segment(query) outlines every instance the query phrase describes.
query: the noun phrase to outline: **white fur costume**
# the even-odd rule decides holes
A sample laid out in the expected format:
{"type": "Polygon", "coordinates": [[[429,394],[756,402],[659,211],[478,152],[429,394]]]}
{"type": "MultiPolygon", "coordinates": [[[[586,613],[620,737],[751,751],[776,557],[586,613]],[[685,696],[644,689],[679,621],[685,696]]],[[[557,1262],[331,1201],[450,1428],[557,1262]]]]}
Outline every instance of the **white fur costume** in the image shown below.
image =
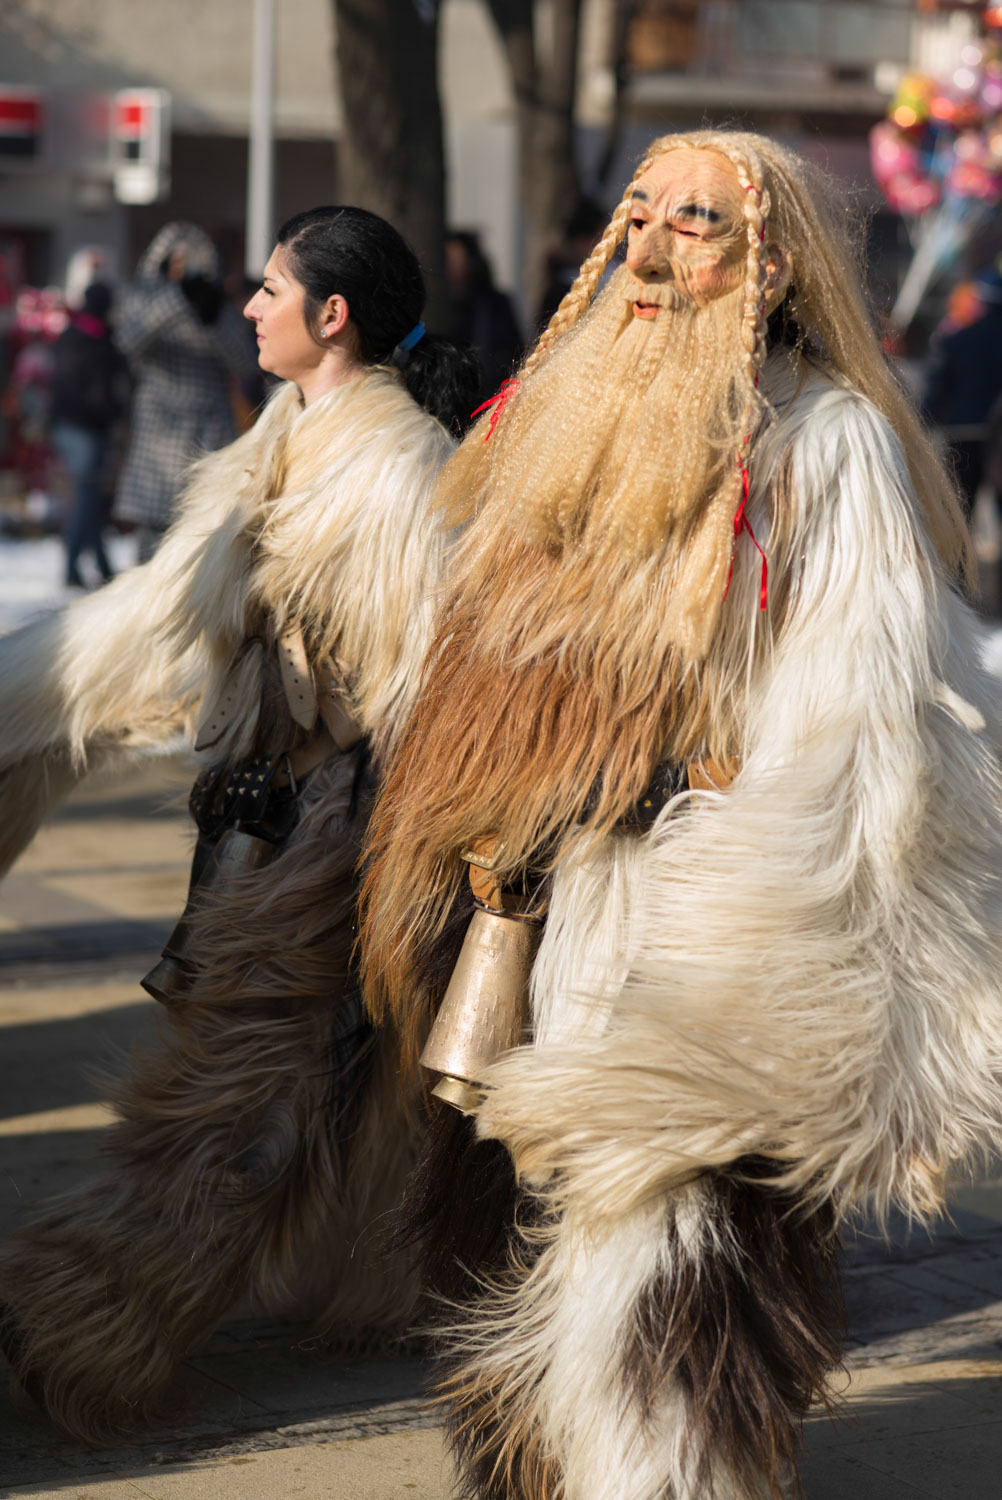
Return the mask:
{"type": "MultiPolygon", "coordinates": [[[[414,1291],[403,1264],[378,1269],[358,1239],[393,1203],[412,1153],[390,1047],[377,1047],[352,1119],[350,1151],[338,1136],[340,1013],[351,990],[355,869],[366,798],[359,789],[364,753],[332,753],[307,784],[300,820],[273,863],[223,893],[204,919],[207,957],[190,998],[171,1008],[161,1050],[135,1062],[119,1093],[120,1122],[110,1132],[111,1172],[53,1204],[0,1255],[0,1285],[17,1372],[63,1425],[87,1437],[128,1424],[159,1396],[178,1363],[239,1295],[271,1310],[310,1307],[326,1331],[357,1340],[406,1320],[414,1291]]],[[[444,429],[417,406],[391,371],[371,370],[303,410],[295,387],[281,387],[251,432],[195,469],[180,518],[153,560],[79,603],[0,642],[0,802],[4,811],[0,869],[8,866],[57,799],[88,769],[191,731],[210,707],[224,703],[227,719],[204,758],[223,767],[288,745],[295,732],[271,667],[274,640],[286,625],[301,625],[314,661],[332,655],[347,672],[354,716],[377,758],[391,745],[427,646],[445,540],[429,508],[429,489],[452,444],[444,429]]]]}
{"type": "MultiPolygon", "coordinates": [[[[838,1219],[859,1203],[927,1218],[938,1208],[944,1166],[972,1161],[998,1140],[1002,1121],[1002,838],[997,687],[979,667],[974,616],[947,583],[925,535],[899,443],[865,399],[816,372],[801,382],[783,354],[766,367],[776,417],[757,442],[751,466],[751,524],[769,559],[769,613],[759,612],[760,558],[746,537],[738,541],[732,586],[711,653],[738,710],[740,775],[727,791],[685,792],[668,805],[651,832],[615,831],[571,868],[559,864],[532,986],[535,1040],[494,1065],[477,1129],[506,1143],[540,1207],[508,1274],[484,1290],[445,1333],[460,1420],[493,1404],[499,1422],[526,1435],[559,1478],[531,1489],[533,1500],[759,1500],[774,1492],[734,1473],[704,1412],[693,1412],[673,1364],[694,1283],[711,1304],[721,1264],[739,1273],[749,1252],[720,1203],[715,1172],[751,1155],[771,1162],[770,1177],[804,1206],[831,1204],[838,1219]],[[669,1311],[645,1349],[646,1372],[636,1379],[637,1332],[651,1287],[669,1311]],[[794,539],[782,556],[769,545],[770,512],[777,503],[795,509],[794,539]]],[[[491,1485],[471,1483],[468,1494],[519,1495],[499,1468],[491,1485]]],[[[721,1358],[739,1361],[724,1332],[721,1358]]]]}

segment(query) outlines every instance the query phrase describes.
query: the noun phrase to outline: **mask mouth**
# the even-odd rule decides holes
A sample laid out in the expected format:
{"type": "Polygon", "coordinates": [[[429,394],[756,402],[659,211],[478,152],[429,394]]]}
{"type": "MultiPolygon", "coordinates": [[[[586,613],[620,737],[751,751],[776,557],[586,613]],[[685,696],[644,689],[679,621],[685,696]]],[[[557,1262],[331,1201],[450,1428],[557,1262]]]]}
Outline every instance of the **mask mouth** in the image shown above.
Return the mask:
{"type": "Polygon", "coordinates": [[[654,317],[662,307],[677,311],[686,300],[674,281],[643,282],[633,279],[625,289],[625,296],[627,301],[638,316],[654,317]]]}

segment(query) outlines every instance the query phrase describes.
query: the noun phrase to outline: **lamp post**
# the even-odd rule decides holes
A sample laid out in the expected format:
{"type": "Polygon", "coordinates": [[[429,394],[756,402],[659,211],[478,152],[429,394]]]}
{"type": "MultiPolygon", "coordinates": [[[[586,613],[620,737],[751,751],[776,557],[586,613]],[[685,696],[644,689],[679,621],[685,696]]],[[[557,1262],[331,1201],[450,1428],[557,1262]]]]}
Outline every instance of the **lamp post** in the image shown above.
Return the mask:
{"type": "Polygon", "coordinates": [[[274,227],[274,108],[275,60],[275,0],[253,0],[253,42],[246,226],[245,268],[250,278],[260,278],[272,247],[274,227]]]}

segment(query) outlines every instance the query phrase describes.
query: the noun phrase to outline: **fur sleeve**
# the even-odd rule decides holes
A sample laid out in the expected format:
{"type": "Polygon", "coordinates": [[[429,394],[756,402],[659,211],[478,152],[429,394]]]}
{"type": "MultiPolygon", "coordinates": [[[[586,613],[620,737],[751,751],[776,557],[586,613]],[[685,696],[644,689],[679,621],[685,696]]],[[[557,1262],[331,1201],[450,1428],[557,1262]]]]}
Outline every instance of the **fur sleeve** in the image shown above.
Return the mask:
{"type": "MultiPolygon", "coordinates": [[[[632,864],[626,948],[616,959],[629,973],[611,1000],[598,992],[594,962],[578,976],[579,1002],[600,998],[605,1018],[599,1036],[521,1049],[495,1065],[479,1127],[508,1141],[521,1169],[586,1221],[618,1216],[689,1176],[754,1151],[773,1158],[777,1175],[806,1199],[829,1197],[845,1207],[867,1198],[882,1214],[893,1202],[920,1216],[936,1211],[945,1164],[968,1159],[998,1138],[1002,1109],[1002,838],[994,687],[979,667],[973,616],[942,579],[923,536],[902,452],[884,421],[850,392],[829,390],[814,400],[788,451],[788,492],[799,511],[796,542],[773,576],[790,590],[783,624],[758,653],[749,683],[743,768],[730,792],[688,794],[663,817],[632,864]]],[[[735,608],[755,611],[756,560],[742,556],[735,571],[735,608]]]]}
{"type": "Polygon", "coordinates": [[[196,581],[205,575],[198,565],[211,553],[213,564],[224,564],[242,529],[241,487],[280,420],[289,396],[282,391],[257,426],[235,444],[201,462],[192,473],[180,516],[153,559],[91,594],[0,639],[0,873],[7,869],[55,805],[87,771],[140,749],[163,748],[193,726],[213,656],[226,649],[224,625],[237,637],[242,627],[243,594],[238,586],[244,559],[230,556],[230,576],[214,567],[215,614],[226,616],[208,632],[194,628],[208,617],[209,601],[200,596],[196,581]],[[178,635],[177,618],[186,620],[188,633],[178,635]]]}
{"type": "Polygon", "coordinates": [[[134,749],[165,744],[182,729],[193,693],[182,662],[165,662],[151,629],[158,614],[153,562],[120,577],[105,588],[0,640],[0,873],[6,871],[43,821],[83,775],[134,749]]]}

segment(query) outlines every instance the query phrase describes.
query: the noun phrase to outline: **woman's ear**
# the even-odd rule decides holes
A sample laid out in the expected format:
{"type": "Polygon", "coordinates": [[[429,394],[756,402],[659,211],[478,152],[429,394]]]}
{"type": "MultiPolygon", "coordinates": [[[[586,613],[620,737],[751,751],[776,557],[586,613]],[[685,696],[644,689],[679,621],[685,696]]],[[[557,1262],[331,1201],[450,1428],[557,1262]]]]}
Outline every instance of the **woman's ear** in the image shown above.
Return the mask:
{"type": "Polygon", "coordinates": [[[791,254],[776,242],[770,242],[767,247],[766,284],[766,314],[771,314],[782,302],[791,283],[793,274],[793,262],[791,254]]]}
{"type": "Polygon", "coordinates": [[[321,320],[320,333],[326,339],[331,339],[344,330],[350,319],[350,313],[348,305],[344,297],[339,294],[334,294],[326,300],[321,320]]]}

